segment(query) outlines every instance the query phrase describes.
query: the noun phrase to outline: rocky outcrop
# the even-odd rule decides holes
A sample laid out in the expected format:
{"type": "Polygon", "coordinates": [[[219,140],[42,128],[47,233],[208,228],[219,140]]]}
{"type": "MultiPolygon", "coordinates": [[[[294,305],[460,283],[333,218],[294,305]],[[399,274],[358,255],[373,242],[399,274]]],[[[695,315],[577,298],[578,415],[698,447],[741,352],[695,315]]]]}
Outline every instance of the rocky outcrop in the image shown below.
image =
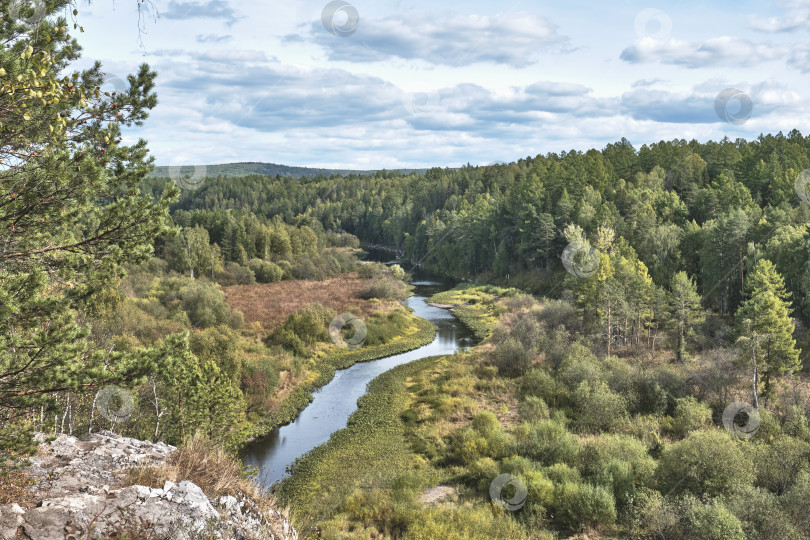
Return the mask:
{"type": "Polygon", "coordinates": [[[81,439],[63,434],[51,442],[44,442],[26,470],[37,482],[29,490],[37,502],[33,505],[8,504],[0,506],[0,539],[29,538],[36,540],[95,537],[88,531],[106,536],[114,533],[151,531],[149,538],[184,539],[198,538],[292,540],[299,538],[297,533],[280,513],[258,503],[242,493],[209,499],[200,487],[189,481],[167,482],[160,488],[137,485],[123,487],[122,482],[128,468],[144,465],[161,465],[176,448],[162,443],[154,443],[118,436],[110,432],[103,432],[81,439]]]}

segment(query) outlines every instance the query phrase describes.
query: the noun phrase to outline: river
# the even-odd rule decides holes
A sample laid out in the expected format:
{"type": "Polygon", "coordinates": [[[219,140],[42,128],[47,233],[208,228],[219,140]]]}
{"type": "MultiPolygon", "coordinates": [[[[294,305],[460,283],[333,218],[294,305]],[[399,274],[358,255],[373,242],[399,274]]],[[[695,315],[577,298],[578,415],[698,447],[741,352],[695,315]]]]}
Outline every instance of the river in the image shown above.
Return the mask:
{"type": "Polygon", "coordinates": [[[431,295],[449,288],[450,284],[432,280],[429,276],[416,271],[414,275],[414,295],[407,300],[407,304],[417,316],[433,322],[437,327],[437,335],[433,342],[415,350],[368,362],[358,363],[346,369],[337,371],[333,380],[313,394],[313,400],[292,423],[278,429],[269,435],[246,446],[241,453],[244,464],[259,468],[257,479],[261,486],[269,490],[273,484],[288,475],[286,468],[299,457],[329,440],[332,433],[346,426],[349,417],[357,408],[357,400],[366,392],[368,383],[381,374],[397,366],[430,356],[452,354],[456,351],[468,348],[474,344],[474,335],[448,310],[428,305],[426,301],[431,295]]]}

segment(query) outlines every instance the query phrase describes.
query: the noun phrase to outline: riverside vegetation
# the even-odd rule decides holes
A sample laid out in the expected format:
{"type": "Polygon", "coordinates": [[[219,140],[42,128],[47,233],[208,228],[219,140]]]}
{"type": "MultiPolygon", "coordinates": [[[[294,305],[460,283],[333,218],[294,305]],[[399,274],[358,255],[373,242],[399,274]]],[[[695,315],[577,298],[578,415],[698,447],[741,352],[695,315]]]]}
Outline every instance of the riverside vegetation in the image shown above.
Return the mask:
{"type": "Polygon", "coordinates": [[[0,224],[5,234],[0,249],[0,492],[24,496],[24,476],[10,468],[36,449],[34,432],[81,434],[110,427],[117,433],[181,445],[198,435],[231,452],[246,440],[291,419],[338,367],[419,346],[434,334],[396,302],[407,294],[401,268],[358,264],[354,253],[360,241],[401,249],[411,262],[449,276],[492,284],[467,286],[433,300],[457,305],[457,314],[486,342],[470,352],[399,367],[375,381],[348,428],[301,461],[279,492],[307,533],[327,537],[556,537],[579,534],[647,538],[802,538],[810,535],[805,503],[810,491],[808,394],[802,358],[810,315],[810,233],[806,170],[810,167],[810,138],[794,130],[747,141],[665,141],[636,148],[624,139],[601,150],[540,155],[504,165],[346,176],[207,178],[195,189],[177,189],[203,179],[147,177],[153,166],[145,141],[122,145],[122,129],[145,122],[156,103],[153,72],[145,65],[127,78],[128,89],[104,95],[102,66],[71,72],[81,52],[62,13],[72,2],[53,0],[34,28],[24,22],[39,6],[22,6],[22,19],[2,19],[0,61],[0,224]],[[337,276],[356,283],[357,292],[332,307],[302,301],[267,327],[229,305],[228,292],[249,289],[273,302],[272,291],[294,280],[322,280],[337,276]],[[362,314],[369,329],[368,347],[347,353],[327,340],[326,323],[343,310],[362,314]],[[487,487],[500,472],[519,478],[528,490],[525,506],[510,513],[491,503],[487,487]],[[455,497],[442,505],[424,504],[419,494],[444,484],[455,497]]]}

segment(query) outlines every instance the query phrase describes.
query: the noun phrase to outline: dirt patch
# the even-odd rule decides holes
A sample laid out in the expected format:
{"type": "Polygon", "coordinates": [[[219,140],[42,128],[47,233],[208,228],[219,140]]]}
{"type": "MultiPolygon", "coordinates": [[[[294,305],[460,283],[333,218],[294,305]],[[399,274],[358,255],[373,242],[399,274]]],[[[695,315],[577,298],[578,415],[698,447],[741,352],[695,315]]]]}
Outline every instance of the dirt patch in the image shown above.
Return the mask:
{"type": "Polygon", "coordinates": [[[434,504],[451,498],[455,499],[457,494],[457,490],[450,486],[439,485],[428,489],[420,496],[420,502],[427,504],[434,504]]]}
{"type": "Polygon", "coordinates": [[[222,288],[226,295],[226,301],[231,308],[240,310],[244,315],[246,323],[260,322],[265,330],[271,330],[279,326],[292,314],[298,311],[304,306],[311,303],[317,303],[342,313],[350,310],[354,313],[357,308],[365,316],[381,308],[380,303],[362,299],[360,294],[367,284],[369,280],[359,278],[353,273],[318,281],[283,281],[275,283],[248,285],[240,285],[222,288]]]}

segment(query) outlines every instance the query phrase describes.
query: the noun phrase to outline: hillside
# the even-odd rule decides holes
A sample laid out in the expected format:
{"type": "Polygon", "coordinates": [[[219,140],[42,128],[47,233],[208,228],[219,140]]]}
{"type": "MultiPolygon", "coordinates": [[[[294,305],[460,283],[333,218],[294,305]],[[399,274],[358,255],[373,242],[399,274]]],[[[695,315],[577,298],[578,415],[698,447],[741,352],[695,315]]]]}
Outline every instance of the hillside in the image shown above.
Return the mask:
{"type": "MultiPolygon", "coordinates": [[[[328,169],[290,166],[271,163],[253,162],[241,162],[237,163],[210,165],[205,166],[205,176],[214,177],[238,177],[251,175],[286,176],[297,178],[323,176],[328,177],[336,175],[346,176],[351,175],[375,175],[379,170],[328,169]]],[[[167,177],[171,175],[169,166],[159,166],[148,176],[153,177],[167,177]]],[[[200,165],[181,166],[181,171],[185,174],[196,174],[196,170],[200,169],[200,165]]],[[[424,173],[426,169],[396,169],[403,174],[416,173],[424,173]]]]}

